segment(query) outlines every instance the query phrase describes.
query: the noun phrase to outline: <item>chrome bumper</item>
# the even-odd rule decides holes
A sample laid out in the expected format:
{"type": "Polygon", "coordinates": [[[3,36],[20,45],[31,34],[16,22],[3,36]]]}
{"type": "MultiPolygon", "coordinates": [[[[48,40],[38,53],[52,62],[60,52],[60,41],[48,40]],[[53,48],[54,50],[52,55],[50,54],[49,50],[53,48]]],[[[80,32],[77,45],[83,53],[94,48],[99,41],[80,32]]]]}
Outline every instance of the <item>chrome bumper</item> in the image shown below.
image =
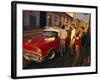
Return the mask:
{"type": "Polygon", "coordinates": [[[33,53],[24,53],[23,57],[24,57],[25,60],[29,61],[42,62],[43,60],[43,58],[33,53]]]}

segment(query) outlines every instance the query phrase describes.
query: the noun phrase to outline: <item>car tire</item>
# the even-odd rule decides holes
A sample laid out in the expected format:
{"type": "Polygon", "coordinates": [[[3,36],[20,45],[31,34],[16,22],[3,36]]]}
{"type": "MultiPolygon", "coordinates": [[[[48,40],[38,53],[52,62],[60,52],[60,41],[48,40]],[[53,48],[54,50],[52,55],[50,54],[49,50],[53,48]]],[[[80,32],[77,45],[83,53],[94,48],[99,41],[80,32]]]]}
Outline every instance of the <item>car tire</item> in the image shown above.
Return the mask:
{"type": "Polygon", "coordinates": [[[50,51],[47,58],[48,60],[52,60],[55,59],[57,51],[54,49],[50,51]]]}

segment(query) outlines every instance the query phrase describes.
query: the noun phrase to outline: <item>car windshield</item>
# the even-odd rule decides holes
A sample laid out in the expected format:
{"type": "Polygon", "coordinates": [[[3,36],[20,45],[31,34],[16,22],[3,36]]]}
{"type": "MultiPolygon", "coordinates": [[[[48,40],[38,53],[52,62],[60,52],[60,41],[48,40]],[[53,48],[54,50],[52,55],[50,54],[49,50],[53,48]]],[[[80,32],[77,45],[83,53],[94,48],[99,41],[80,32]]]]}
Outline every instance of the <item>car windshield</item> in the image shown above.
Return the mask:
{"type": "Polygon", "coordinates": [[[43,36],[46,37],[50,38],[53,37],[57,37],[58,33],[59,32],[51,31],[43,31],[43,36]]]}

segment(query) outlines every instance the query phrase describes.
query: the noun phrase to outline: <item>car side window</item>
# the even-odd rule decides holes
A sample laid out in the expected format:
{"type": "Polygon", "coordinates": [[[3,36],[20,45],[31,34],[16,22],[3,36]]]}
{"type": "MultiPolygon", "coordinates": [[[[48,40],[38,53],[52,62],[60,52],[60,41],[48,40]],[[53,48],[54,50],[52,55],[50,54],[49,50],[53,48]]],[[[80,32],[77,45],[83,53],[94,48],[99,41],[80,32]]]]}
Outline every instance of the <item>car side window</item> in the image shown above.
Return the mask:
{"type": "Polygon", "coordinates": [[[58,33],[57,32],[53,32],[52,36],[54,37],[58,37],[58,33]]]}

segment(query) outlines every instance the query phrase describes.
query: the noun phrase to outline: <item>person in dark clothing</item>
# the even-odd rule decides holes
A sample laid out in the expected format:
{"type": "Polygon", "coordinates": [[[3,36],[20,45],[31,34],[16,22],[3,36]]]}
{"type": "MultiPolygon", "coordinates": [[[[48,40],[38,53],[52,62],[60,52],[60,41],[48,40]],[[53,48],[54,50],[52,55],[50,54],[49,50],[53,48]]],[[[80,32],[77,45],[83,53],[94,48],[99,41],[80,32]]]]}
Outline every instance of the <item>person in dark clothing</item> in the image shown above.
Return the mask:
{"type": "Polygon", "coordinates": [[[82,47],[86,48],[87,42],[87,35],[84,31],[83,33],[82,40],[82,47]]]}
{"type": "Polygon", "coordinates": [[[88,65],[90,65],[90,58],[91,60],[90,55],[91,55],[90,52],[90,29],[89,27],[87,32],[84,32],[84,34],[82,38],[82,47],[83,45],[82,50],[83,56],[82,60],[82,64],[83,66],[88,65]]]}
{"type": "Polygon", "coordinates": [[[82,34],[81,41],[82,48],[81,51],[82,51],[80,55],[80,64],[83,65],[86,52],[87,44],[87,33],[83,31],[86,29],[82,26],[81,28],[83,32],[82,34]]]}

